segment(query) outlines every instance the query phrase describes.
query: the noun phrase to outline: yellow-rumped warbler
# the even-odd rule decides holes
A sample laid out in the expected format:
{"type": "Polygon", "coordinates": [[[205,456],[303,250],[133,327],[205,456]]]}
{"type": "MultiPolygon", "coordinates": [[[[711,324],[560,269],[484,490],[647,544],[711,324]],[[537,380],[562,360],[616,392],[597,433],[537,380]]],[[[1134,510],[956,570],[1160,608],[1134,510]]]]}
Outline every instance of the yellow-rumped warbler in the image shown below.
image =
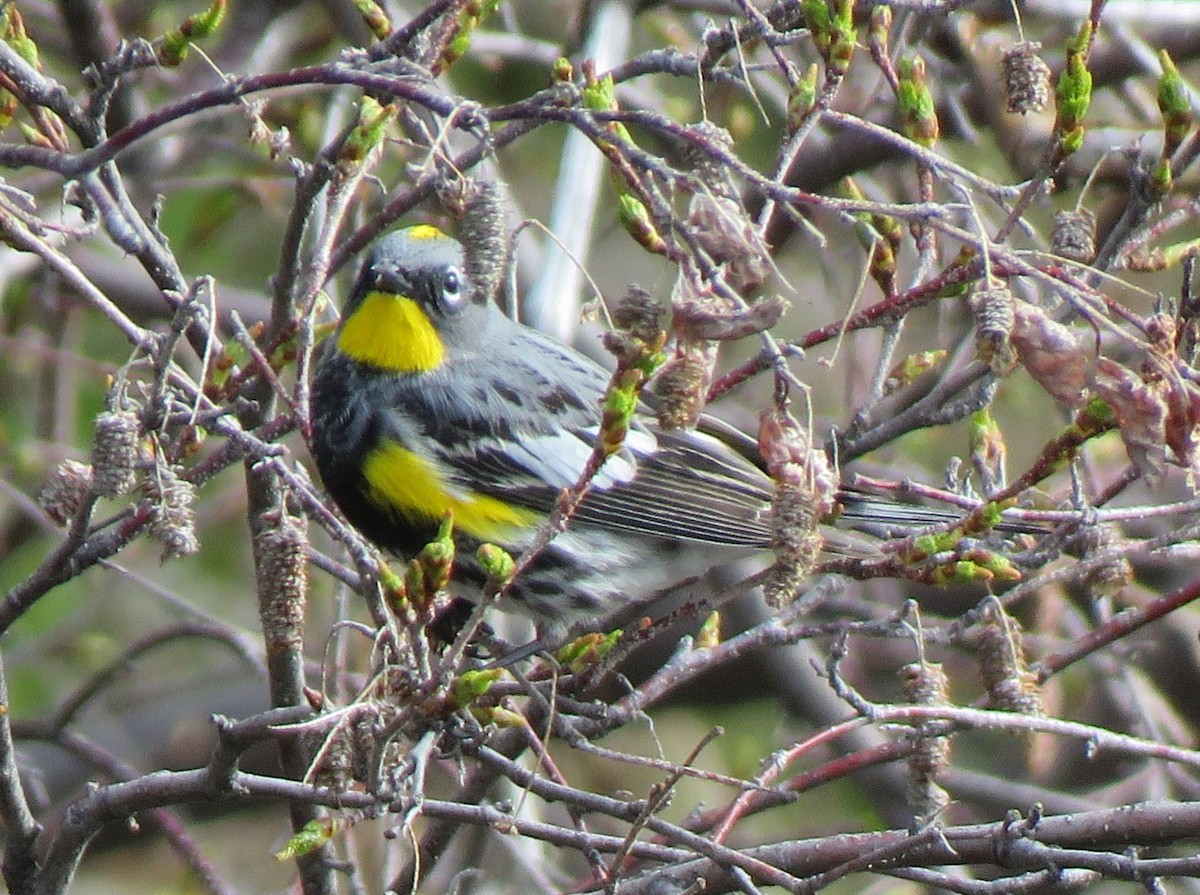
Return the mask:
{"type": "MultiPolygon", "coordinates": [[[[483,582],[473,554],[479,543],[492,542],[517,555],[529,544],[564,489],[575,485],[593,451],[610,374],[582,354],[505,316],[494,304],[474,301],[463,273],[463,246],[433,227],[421,225],[387,235],[373,245],[346,304],[340,325],[316,362],[312,392],[312,448],[323,483],[348,519],[376,544],[410,557],[433,537],[445,512],[452,511],[458,545],[457,576],[483,582]]],[[[738,451],[716,436],[695,430],[665,430],[635,419],[621,451],[605,462],[568,526],[511,584],[508,603],[553,630],[577,620],[598,618],[627,603],[642,602],[680,578],[681,546],[700,545],[699,570],[771,545],[770,503],[775,489],[770,478],[745,455],[755,443],[746,436],[738,451]]],[[[939,518],[909,506],[916,524],[939,518]]]]}

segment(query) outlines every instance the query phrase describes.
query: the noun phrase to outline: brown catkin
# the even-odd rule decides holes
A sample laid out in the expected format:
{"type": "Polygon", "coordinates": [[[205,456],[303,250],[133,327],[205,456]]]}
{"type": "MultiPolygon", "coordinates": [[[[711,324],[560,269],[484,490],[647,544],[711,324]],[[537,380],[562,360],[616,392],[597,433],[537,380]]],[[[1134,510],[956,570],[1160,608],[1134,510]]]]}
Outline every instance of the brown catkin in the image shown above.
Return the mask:
{"type": "Polygon", "coordinates": [[[476,303],[485,304],[492,302],[499,290],[504,276],[508,243],[501,187],[493,181],[471,181],[464,188],[462,220],[459,229],[459,237],[463,246],[465,274],[472,290],[472,298],[476,303]]]}
{"type": "MultiPolygon", "coordinates": [[[[951,753],[950,737],[941,735],[928,736],[922,732],[923,725],[918,727],[913,742],[913,750],[907,762],[908,771],[906,793],[909,805],[916,817],[925,820],[931,819],[949,805],[949,795],[937,782],[938,775],[949,765],[951,753]]],[[[948,704],[948,679],[940,663],[918,662],[904,666],[901,672],[901,690],[906,701],[915,705],[938,706],[948,704]]]]}
{"type": "Polygon", "coordinates": [[[1094,214],[1090,210],[1082,209],[1056,212],[1053,221],[1050,246],[1052,254],[1083,264],[1089,264],[1094,260],[1096,249],[1096,223],[1094,214]]]}
{"type": "Polygon", "coordinates": [[[1041,43],[1031,41],[1022,41],[1009,48],[1004,54],[1002,61],[1003,80],[1008,112],[1022,114],[1044,111],[1049,100],[1051,71],[1048,66],[1040,57],[1041,43]]]}
{"type": "Polygon", "coordinates": [[[646,290],[632,284],[612,311],[613,325],[618,329],[628,332],[631,336],[648,344],[656,343],[662,339],[665,326],[665,307],[646,290]]]}
{"type": "Polygon", "coordinates": [[[658,398],[657,419],[660,426],[665,429],[684,429],[694,427],[698,421],[704,407],[707,390],[711,381],[711,364],[704,344],[692,343],[679,349],[664,365],[657,374],[653,383],[653,390],[658,398]]]}
{"type": "Polygon", "coordinates": [[[304,519],[283,514],[275,526],[261,529],[254,537],[254,545],[264,638],[270,650],[284,651],[301,647],[308,585],[307,566],[308,557],[307,528],[304,519]]]}
{"type": "Polygon", "coordinates": [[[760,453],[775,484],[775,493],[772,503],[772,544],[776,560],[764,583],[764,594],[768,604],[774,607],[784,606],[795,600],[799,589],[811,572],[823,545],[818,524],[833,508],[837,490],[837,477],[823,451],[812,446],[808,434],[783,407],[762,413],[758,437],[760,453]]]}
{"type": "Polygon", "coordinates": [[[1035,675],[1027,669],[1023,635],[1019,624],[1005,612],[997,601],[993,600],[985,607],[977,638],[977,654],[981,676],[988,693],[988,704],[990,708],[1039,716],[1044,713],[1040,688],[1035,675]]]}
{"type": "Polygon", "coordinates": [[[147,481],[147,491],[153,505],[153,515],[150,525],[151,534],[163,545],[162,559],[192,555],[200,549],[196,533],[194,509],[195,487],[166,466],[159,466],[147,481]]]}
{"type": "Polygon", "coordinates": [[[988,362],[998,374],[1010,369],[1016,361],[1010,342],[1015,319],[1015,300],[1010,290],[1002,282],[994,281],[989,285],[976,290],[972,295],[969,303],[975,319],[977,352],[981,360],[988,362]]]}
{"type": "Polygon", "coordinates": [[[763,584],[764,596],[768,605],[774,607],[786,606],[793,602],[800,588],[809,577],[819,557],[823,542],[817,527],[819,520],[816,506],[817,502],[812,489],[779,481],[772,502],[772,547],[776,563],[769,569],[763,584]]]}
{"type": "Polygon", "coordinates": [[[732,136],[728,130],[710,121],[701,121],[692,126],[695,142],[686,142],[683,147],[684,160],[692,169],[697,180],[705,184],[714,195],[737,198],[738,194],[729,176],[729,169],[721,159],[721,153],[730,154],[734,152],[735,144],[732,136]]]}
{"type": "Polygon", "coordinates": [[[354,783],[365,783],[369,781],[376,751],[375,734],[375,723],[370,712],[364,712],[347,723],[340,724],[331,731],[322,747],[311,776],[318,785],[340,792],[348,791],[354,783]]]}
{"type": "Polygon", "coordinates": [[[136,482],[136,472],[140,426],[137,415],[129,410],[103,411],[95,420],[95,436],[92,455],[93,487],[99,496],[111,498],[126,494],[132,490],[136,482]]]}
{"type": "Polygon", "coordinates": [[[57,525],[66,525],[77,514],[92,487],[92,466],[73,460],[66,460],[55,468],[38,494],[37,503],[57,525]]]}

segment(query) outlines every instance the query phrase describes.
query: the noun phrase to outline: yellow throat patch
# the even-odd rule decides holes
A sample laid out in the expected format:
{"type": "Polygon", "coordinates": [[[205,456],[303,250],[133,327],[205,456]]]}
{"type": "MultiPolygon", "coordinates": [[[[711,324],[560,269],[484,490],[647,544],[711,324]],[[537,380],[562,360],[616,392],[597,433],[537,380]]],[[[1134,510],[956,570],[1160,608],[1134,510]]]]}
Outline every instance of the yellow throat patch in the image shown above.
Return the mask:
{"type": "Polygon", "coordinates": [[[444,359],[445,349],[438,333],[426,314],[415,300],[402,296],[375,291],[368,294],[342,327],[337,343],[339,349],[352,359],[384,370],[407,373],[426,372],[439,366],[444,359]]]}
{"type": "Polygon", "coordinates": [[[455,527],[485,541],[510,542],[540,522],[542,517],[534,511],[510,505],[485,495],[452,491],[439,473],[425,460],[394,442],[385,441],[366,455],[363,471],[368,487],[368,498],[378,506],[414,524],[436,523],[448,510],[453,513],[455,527]]]}

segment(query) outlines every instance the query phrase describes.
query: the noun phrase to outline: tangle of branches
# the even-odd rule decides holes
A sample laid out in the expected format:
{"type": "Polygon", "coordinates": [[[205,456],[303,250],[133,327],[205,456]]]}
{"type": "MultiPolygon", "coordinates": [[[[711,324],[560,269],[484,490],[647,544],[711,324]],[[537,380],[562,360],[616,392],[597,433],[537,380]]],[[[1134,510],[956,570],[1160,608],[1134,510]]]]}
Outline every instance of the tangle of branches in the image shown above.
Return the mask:
{"type": "MultiPolygon", "coordinates": [[[[80,890],[106,849],[167,845],[196,889],[220,894],[254,887],[241,875],[308,892],[814,892],[830,885],[920,886],[967,894],[1079,889],[1114,880],[1160,892],[1200,879],[1196,620],[1200,395],[1194,244],[1199,139],[1187,77],[1200,53],[1200,15],[1187,4],[809,0],[544,3],[463,0],[185,5],[65,1],[0,9],[0,383],[0,659],[0,804],[5,882],[14,894],[80,890]],[[445,635],[447,588],[428,558],[382,557],[343,520],[309,473],[309,370],[360,251],[393,226],[416,219],[462,233],[470,264],[480,226],[513,239],[496,285],[525,320],[570,340],[584,317],[641,279],[672,312],[664,366],[648,385],[675,426],[710,411],[759,433],[769,471],[808,529],[784,533],[757,571],[713,574],[547,655],[500,668],[484,662],[504,618],[482,593],[466,627],[445,635]],[[859,494],[931,508],[925,529],[871,531],[868,550],[831,553],[833,531],[815,526],[838,482],[859,494]],[[211,824],[269,817],[252,871],[205,838],[211,824]]],[[[587,480],[565,493],[545,536],[566,525],[587,480]]]]}

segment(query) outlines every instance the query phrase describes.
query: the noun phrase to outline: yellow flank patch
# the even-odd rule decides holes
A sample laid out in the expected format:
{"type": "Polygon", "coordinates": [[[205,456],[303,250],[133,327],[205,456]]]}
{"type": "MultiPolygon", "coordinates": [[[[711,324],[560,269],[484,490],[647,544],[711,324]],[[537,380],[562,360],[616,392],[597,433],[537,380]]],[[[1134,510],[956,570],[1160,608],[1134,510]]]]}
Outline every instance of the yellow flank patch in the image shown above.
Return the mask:
{"type": "Polygon", "coordinates": [[[338,337],[338,348],[352,359],[386,370],[409,373],[429,371],[439,366],[444,358],[445,350],[439,335],[426,314],[416,301],[406,297],[376,291],[369,293],[344,324],[338,337]]]}
{"type": "Polygon", "coordinates": [[[415,524],[435,523],[448,511],[453,512],[454,526],[484,541],[509,542],[541,521],[542,517],[532,510],[512,506],[494,498],[477,494],[452,491],[442,477],[427,461],[394,442],[384,442],[369,453],[365,459],[363,470],[369,489],[367,497],[377,505],[415,524]]]}
{"type": "Polygon", "coordinates": [[[436,227],[429,225],[416,225],[408,228],[409,237],[415,240],[423,240],[441,238],[445,238],[445,235],[436,227]]]}

